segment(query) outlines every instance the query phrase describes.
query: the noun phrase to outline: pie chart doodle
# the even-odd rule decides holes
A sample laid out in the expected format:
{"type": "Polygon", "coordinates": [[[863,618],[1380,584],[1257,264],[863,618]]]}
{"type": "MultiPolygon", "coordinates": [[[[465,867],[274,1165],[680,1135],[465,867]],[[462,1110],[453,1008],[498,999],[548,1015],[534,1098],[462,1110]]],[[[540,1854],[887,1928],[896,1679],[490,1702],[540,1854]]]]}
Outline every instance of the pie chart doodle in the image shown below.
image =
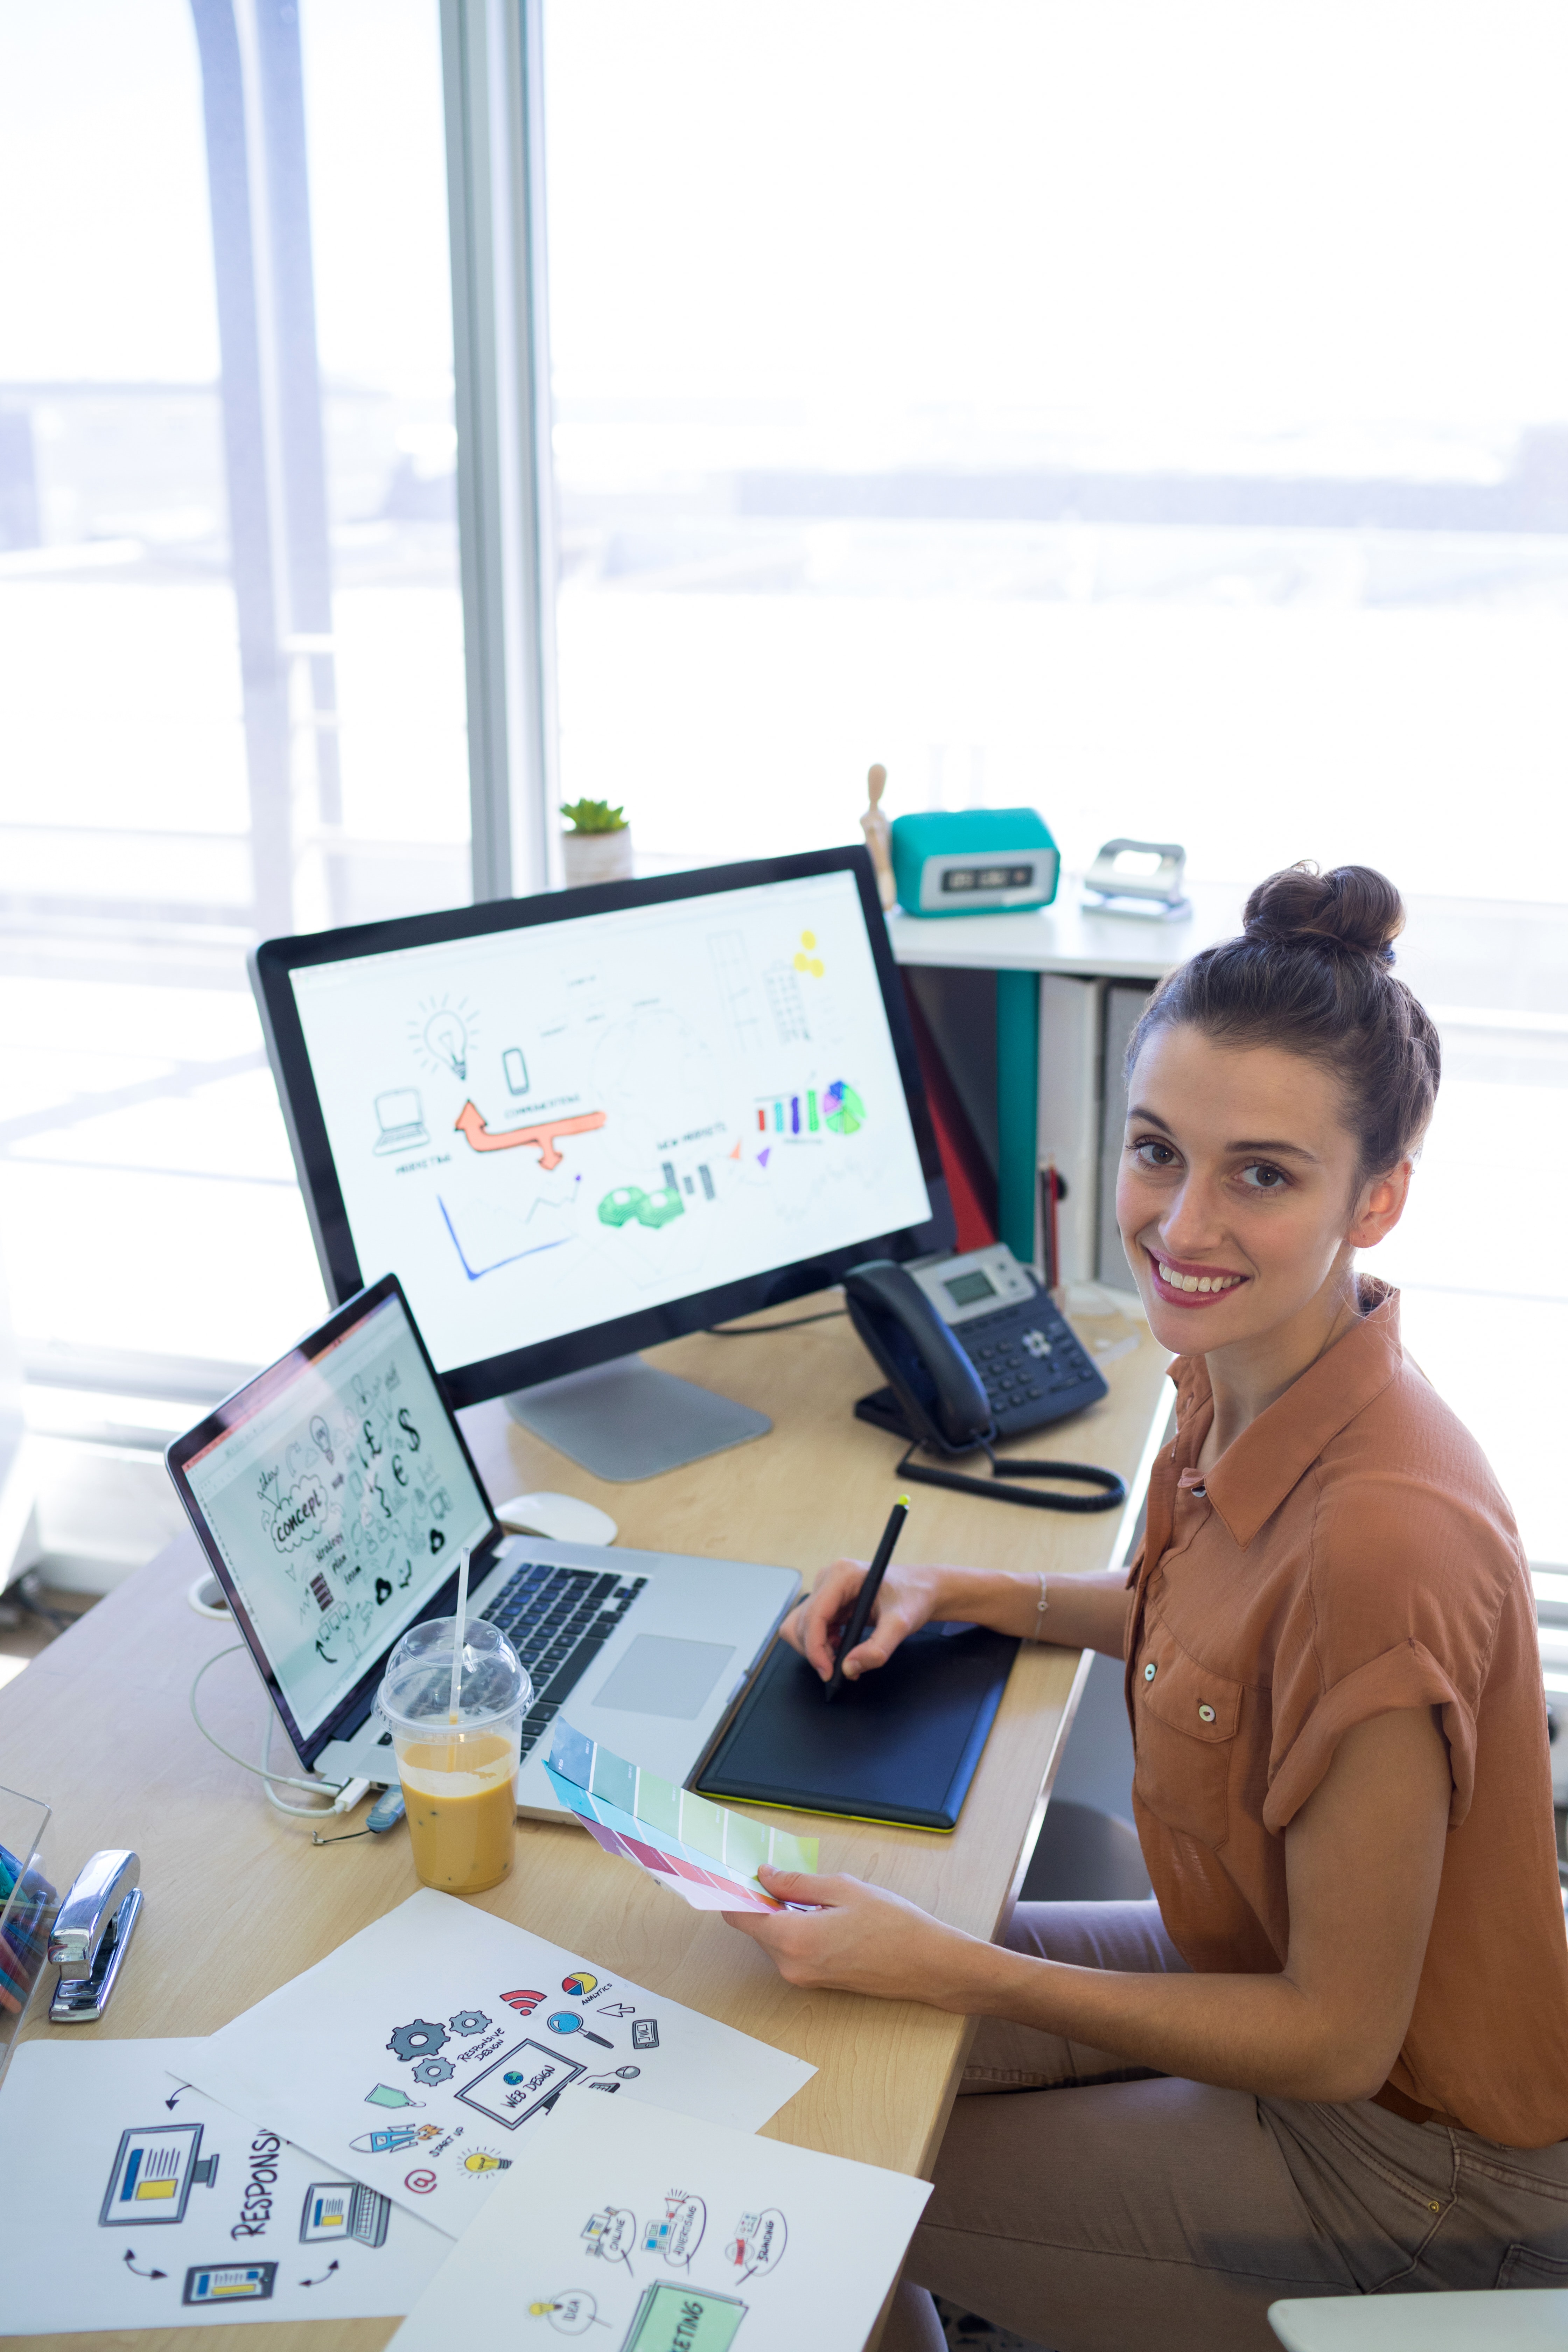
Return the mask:
{"type": "Polygon", "coordinates": [[[581,1999],[585,1998],[596,1990],[599,1981],[595,1976],[586,1972],[575,1972],[562,1979],[562,1989],[568,1994],[581,1999]]]}
{"type": "Polygon", "coordinates": [[[866,1113],[863,1102],[856,1091],[847,1081],[837,1080],[827,1086],[824,1095],[826,1123],[830,1131],[842,1135],[853,1135],[865,1122],[866,1113]]]}

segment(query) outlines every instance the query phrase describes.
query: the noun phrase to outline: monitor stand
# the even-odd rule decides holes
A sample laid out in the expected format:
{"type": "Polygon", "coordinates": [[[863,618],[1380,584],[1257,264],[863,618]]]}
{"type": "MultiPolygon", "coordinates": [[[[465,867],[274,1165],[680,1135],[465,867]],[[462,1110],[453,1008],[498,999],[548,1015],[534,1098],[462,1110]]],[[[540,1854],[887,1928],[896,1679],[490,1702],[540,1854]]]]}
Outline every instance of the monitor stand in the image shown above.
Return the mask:
{"type": "Polygon", "coordinates": [[[766,1434],[773,1425],[768,1416],[679,1377],[652,1368],[636,1354],[508,1394],[506,1407],[516,1421],[599,1478],[615,1484],[640,1481],[766,1434]]]}

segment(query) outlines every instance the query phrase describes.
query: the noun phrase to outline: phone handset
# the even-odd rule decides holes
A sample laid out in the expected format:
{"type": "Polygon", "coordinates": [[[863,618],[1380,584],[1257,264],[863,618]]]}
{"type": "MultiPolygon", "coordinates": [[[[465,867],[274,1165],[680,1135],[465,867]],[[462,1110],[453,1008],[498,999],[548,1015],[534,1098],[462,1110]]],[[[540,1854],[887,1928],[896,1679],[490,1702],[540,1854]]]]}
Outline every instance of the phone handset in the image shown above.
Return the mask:
{"type": "Polygon", "coordinates": [[[843,1277],[846,1304],[852,1324],[894,1392],[911,1440],[898,1473],[914,1480],[1030,1507],[1080,1513],[1115,1508],[1126,1500],[1126,1485],[1117,1474],[1097,1466],[1061,1462],[1008,1460],[999,1464],[992,1449],[997,1433],[989,1401],[974,1367],[919,1285],[901,1265],[882,1258],[854,1267],[843,1277]],[[991,1465],[990,1480],[924,1465],[912,1458],[921,1447],[953,1455],[984,1449],[991,1465]],[[1102,1490],[1086,1496],[1028,1492],[1007,1486],[1010,1478],[1055,1478],[1085,1484],[1102,1490]]]}

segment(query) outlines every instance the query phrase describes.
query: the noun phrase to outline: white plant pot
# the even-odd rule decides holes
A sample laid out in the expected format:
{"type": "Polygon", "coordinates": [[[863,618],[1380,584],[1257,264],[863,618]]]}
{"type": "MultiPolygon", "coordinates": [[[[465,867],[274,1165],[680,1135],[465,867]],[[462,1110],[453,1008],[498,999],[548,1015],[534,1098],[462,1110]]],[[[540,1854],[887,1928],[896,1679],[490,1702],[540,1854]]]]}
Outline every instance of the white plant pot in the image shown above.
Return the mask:
{"type": "Polygon", "coordinates": [[[584,834],[568,831],[562,834],[565,887],[570,888],[634,877],[634,866],[631,828],[622,827],[610,833],[584,834]]]}

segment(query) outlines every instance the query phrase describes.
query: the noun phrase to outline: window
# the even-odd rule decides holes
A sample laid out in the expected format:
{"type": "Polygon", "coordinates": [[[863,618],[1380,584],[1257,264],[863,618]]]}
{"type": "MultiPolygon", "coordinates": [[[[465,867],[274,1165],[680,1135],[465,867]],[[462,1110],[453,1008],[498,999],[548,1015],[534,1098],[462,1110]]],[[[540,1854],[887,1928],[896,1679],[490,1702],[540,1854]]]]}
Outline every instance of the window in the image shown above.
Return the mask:
{"type": "Polygon", "coordinates": [[[547,111],[563,793],[625,801],[644,852],[685,860],[851,837],[869,762],[887,763],[889,810],[1026,801],[1042,808],[1075,868],[1111,835],[1184,840],[1200,874],[1247,881],[1301,853],[1384,865],[1408,892],[1561,898],[1568,851],[1568,708],[1559,689],[1568,618],[1568,312],[1542,293],[1561,277],[1568,152],[1557,131],[1568,24],[1546,1],[1332,1],[1305,11],[1245,0],[805,0],[786,10],[708,0],[548,0],[547,111]]]}
{"type": "Polygon", "coordinates": [[[1034,803],[1078,869],[1112,835],[1184,842],[1196,875],[1246,885],[1297,856],[1374,863],[1423,898],[1405,968],[1442,1014],[1449,1074],[1407,1223],[1375,1263],[1403,1285],[1412,1348],[1489,1450],[1539,1559],[1568,1560],[1551,1413],[1568,1332],[1568,1290],[1525,1236],[1496,1238],[1497,1207],[1568,1119],[1568,1002],[1552,904],[1568,898],[1568,310],[1545,292],[1562,278],[1568,155],[1559,127],[1568,23],[1547,1],[1331,0],[1308,10],[1240,0],[800,0],[786,11],[718,0],[544,0],[562,791],[625,803],[644,862],[679,864],[853,838],[869,763],[889,768],[888,808],[1034,803]]]}
{"type": "Polygon", "coordinates": [[[0,10],[0,207],[13,228],[0,255],[0,1209],[14,1314],[34,1379],[200,1395],[268,1356],[321,1311],[321,1290],[244,969],[256,937],[465,900],[469,893],[462,625],[456,547],[451,337],[437,0],[60,0],[42,10],[10,0],[0,10]]]}

